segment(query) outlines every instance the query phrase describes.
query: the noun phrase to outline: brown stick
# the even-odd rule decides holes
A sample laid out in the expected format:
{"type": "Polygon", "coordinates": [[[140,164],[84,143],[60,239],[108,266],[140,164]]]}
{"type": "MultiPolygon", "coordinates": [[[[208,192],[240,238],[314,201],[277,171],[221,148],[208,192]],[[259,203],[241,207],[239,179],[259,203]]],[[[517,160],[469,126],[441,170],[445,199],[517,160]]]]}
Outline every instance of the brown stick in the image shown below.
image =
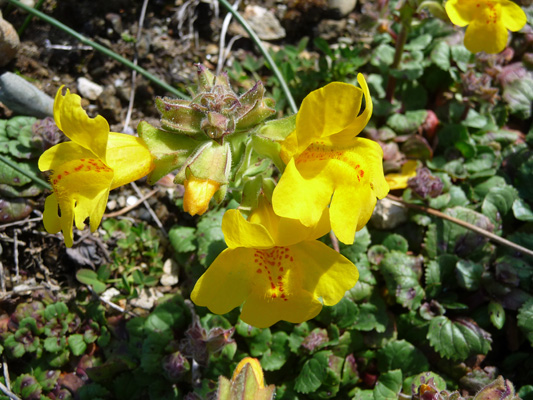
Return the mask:
{"type": "Polygon", "coordinates": [[[392,201],[412,209],[424,212],[449,221],[487,237],[494,242],[506,246],[529,256],[533,257],[533,251],[510,241],[472,224],[450,216],[429,207],[411,204],[404,201],[398,197],[388,194],[387,198],[392,201]]]}

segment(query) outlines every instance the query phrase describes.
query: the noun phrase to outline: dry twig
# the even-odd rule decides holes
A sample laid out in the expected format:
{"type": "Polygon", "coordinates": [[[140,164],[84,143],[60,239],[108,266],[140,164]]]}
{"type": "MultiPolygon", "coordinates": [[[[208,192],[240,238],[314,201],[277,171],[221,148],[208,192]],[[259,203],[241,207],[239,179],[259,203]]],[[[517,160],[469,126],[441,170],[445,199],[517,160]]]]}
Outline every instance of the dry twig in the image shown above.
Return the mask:
{"type": "Polygon", "coordinates": [[[475,232],[486,237],[496,243],[506,246],[529,256],[533,257],[533,251],[510,241],[472,224],[450,216],[439,211],[429,207],[416,205],[405,202],[401,198],[388,194],[387,198],[394,202],[409,208],[427,213],[449,221],[475,232]]]}

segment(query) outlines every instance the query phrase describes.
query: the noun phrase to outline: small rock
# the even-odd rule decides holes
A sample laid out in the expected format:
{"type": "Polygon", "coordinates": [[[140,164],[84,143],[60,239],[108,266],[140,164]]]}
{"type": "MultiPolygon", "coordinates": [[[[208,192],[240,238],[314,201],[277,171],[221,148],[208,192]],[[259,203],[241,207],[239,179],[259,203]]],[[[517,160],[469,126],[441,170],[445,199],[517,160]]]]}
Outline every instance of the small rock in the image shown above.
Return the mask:
{"type": "Polygon", "coordinates": [[[164,264],[163,269],[163,274],[160,279],[161,284],[164,286],[173,286],[179,282],[178,271],[179,273],[179,267],[177,263],[172,259],[167,259],[164,264]]]}
{"type": "Polygon", "coordinates": [[[318,35],[325,40],[332,40],[338,38],[339,34],[345,30],[347,23],[345,19],[338,20],[328,19],[323,19],[318,25],[318,35]]]}
{"type": "Polygon", "coordinates": [[[81,96],[87,99],[92,100],[96,100],[104,90],[103,87],[83,77],[79,77],[77,81],[77,89],[81,96]]]}
{"type": "Polygon", "coordinates": [[[100,113],[103,117],[107,119],[110,124],[114,124],[121,120],[121,116],[122,106],[120,100],[115,96],[116,92],[115,88],[111,85],[107,85],[101,94],[98,98],[98,105],[100,109],[100,113]]]}
{"type": "Polygon", "coordinates": [[[120,291],[117,289],[113,287],[111,287],[103,292],[100,296],[103,300],[110,302],[112,302],[112,299],[117,296],[120,295],[120,291]]]}
{"type": "Polygon", "coordinates": [[[153,288],[143,288],[140,292],[138,298],[132,299],[130,303],[134,307],[142,308],[143,309],[148,310],[152,309],[158,299],[164,295],[161,292],[153,288]]]}
{"type": "Polygon", "coordinates": [[[53,106],[54,100],[32,84],[16,74],[9,72],[5,72],[0,77],[0,101],[7,107],[16,113],[27,116],[33,116],[38,118],[53,117],[53,106]]]}
{"type": "Polygon", "coordinates": [[[328,0],[328,7],[329,11],[334,17],[341,18],[346,17],[350,12],[354,10],[355,6],[356,6],[357,0],[328,0]]]}
{"type": "Polygon", "coordinates": [[[11,24],[2,18],[1,13],[0,14],[0,68],[6,65],[16,56],[20,41],[17,32],[11,24]]]}
{"type": "MultiPolygon", "coordinates": [[[[279,21],[272,12],[262,7],[255,5],[247,5],[243,14],[244,19],[250,24],[260,39],[265,40],[276,40],[284,38],[286,35],[285,29],[281,25],[279,21]]],[[[248,37],[247,32],[242,35],[248,37]]]]}
{"type": "Polygon", "coordinates": [[[377,203],[370,221],[371,225],[377,229],[386,230],[394,229],[396,227],[407,221],[408,217],[408,211],[405,207],[398,205],[387,198],[383,198],[377,202],[377,203]]]}

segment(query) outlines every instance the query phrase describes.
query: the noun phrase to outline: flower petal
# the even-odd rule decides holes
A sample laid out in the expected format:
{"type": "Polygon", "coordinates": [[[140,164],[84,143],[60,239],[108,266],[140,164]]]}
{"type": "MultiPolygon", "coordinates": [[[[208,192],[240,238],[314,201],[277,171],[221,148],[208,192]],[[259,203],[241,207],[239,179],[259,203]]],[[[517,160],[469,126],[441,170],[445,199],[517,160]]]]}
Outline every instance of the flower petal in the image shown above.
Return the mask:
{"type": "Polygon", "coordinates": [[[474,19],[476,10],[475,11],[476,4],[474,0],[448,0],[445,5],[445,9],[448,16],[453,24],[458,26],[463,27],[467,25],[474,19]]]}
{"type": "Polygon", "coordinates": [[[226,249],[219,255],[207,270],[196,283],[191,295],[191,299],[196,305],[208,307],[211,312],[218,314],[224,314],[241,305],[249,295],[252,289],[251,282],[251,275],[255,272],[252,267],[254,263],[254,250],[242,248],[235,249],[226,249]]]}
{"type": "Polygon", "coordinates": [[[507,1],[503,0],[501,3],[501,15],[502,21],[505,27],[513,32],[521,30],[525,25],[527,21],[527,18],[525,13],[520,6],[511,1],[507,1]]]}
{"type": "Polygon", "coordinates": [[[331,306],[337,304],[342,298],[346,291],[354,287],[359,277],[358,271],[355,265],[346,258],[335,251],[323,243],[318,241],[306,241],[291,247],[294,256],[305,268],[303,276],[303,290],[313,293],[316,298],[322,298],[325,305],[331,306]]]}
{"type": "Polygon", "coordinates": [[[260,224],[247,221],[238,210],[228,210],[224,215],[222,222],[222,231],[223,231],[226,243],[231,250],[239,247],[252,248],[269,248],[274,246],[274,240],[266,228],[260,224]]]}
{"type": "Polygon", "coordinates": [[[56,94],[54,105],[54,118],[56,123],[66,136],[79,145],[93,152],[99,158],[106,162],[106,150],[109,131],[109,124],[101,115],[90,119],[81,106],[81,97],[75,94],[71,94],[67,88],[65,95],[62,95],[62,86],[56,94]]]}
{"type": "Polygon", "coordinates": [[[107,147],[107,164],[114,170],[114,177],[111,189],[119,187],[148,175],[154,167],[152,160],[152,156],[144,142],[140,138],[125,134],[110,132],[107,147]]]}
{"type": "Polygon", "coordinates": [[[210,200],[221,185],[217,182],[209,179],[202,179],[196,178],[192,175],[184,181],[185,192],[183,200],[183,207],[184,211],[189,213],[191,216],[204,214],[208,209],[210,200]]]}
{"type": "Polygon", "coordinates": [[[311,143],[343,131],[353,125],[360,110],[363,94],[361,89],[349,84],[338,82],[334,82],[310,93],[303,101],[296,118],[296,128],[282,144],[281,157],[286,164],[292,156],[296,157],[308,147],[311,143]]]}
{"type": "Polygon", "coordinates": [[[370,218],[374,209],[377,200],[375,195],[368,185],[360,185],[356,186],[346,185],[342,185],[336,188],[330,206],[330,218],[332,229],[335,234],[342,243],[347,244],[353,244],[356,232],[364,227],[370,218]]]}
{"type": "Polygon", "coordinates": [[[499,53],[507,46],[508,32],[501,20],[496,20],[496,22],[482,20],[476,19],[470,23],[465,33],[464,44],[467,49],[473,53],[484,51],[487,53],[499,53]]]}
{"type": "Polygon", "coordinates": [[[262,328],[268,327],[281,320],[287,321],[293,323],[300,323],[313,318],[321,311],[322,305],[318,300],[314,298],[313,294],[306,291],[301,291],[294,298],[285,302],[280,299],[269,299],[264,297],[259,293],[252,292],[244,304],[240,318],[245,322],[255,327],[262,328]]]}
{"type": "Polygon", "coordinates": [[[310,163],[300,170],[296,165],[295,160],[291,159],[274,190],[272,200],[274,212],[281,217],[296,219],[300,220],[305,226],[315,226],[321,218],[324,210],[329,204],[333,190],[334,184],[329,175],[322,172],[327,161],[316,162],[310,163]]]}
{"type": "Polygon", "coordinates": [[[407,188],[408,184],[408,180],[416,176],[416,171],[418,163],[414,160],[409,160],[402,165],[400,173],[391,173],[384,176],[391,190],[402,189],[407,188]]]}
{"type": "MultiPolygon", "coordinates": [[[[95,230],[100,222],[105,209],[110,186],[113,179],[113,171],[100,160],[92,159],[81,159],[65,163],[55,168],[53,173],[50,177],[61,213],[60,219],[67,246],[69,242],[67,242],[68,232],[72,232],[72,221],[74,218],[77,228],[83,229],[86,217],[91,217],[91,231],[95,230]]],[[[49,216],[53,220],[55,216],[49,216]]]]}
{"type": "MultiPolygon", "coordinates": [[[[55,193],[53,193],[46,198],[45,203],[43,215],[43,224],[47,232],[54,234],[61,231],[61,221],[58,214],[58,202],[55,193]]],[[[72,220],[70,225],[72,228],[72,220]]],[[[72,234],[70,236],[72,239],[72,234]]]]}
{"type": "Polygon", "coordinates": [[[247,221],[262,225],[269,232],[273,239],[276,246],[289,246],[293,244],[298,243],[304,240],[313,240],[321,237],[330,231],[329,216],[329,210],[325,208],[322,216],[316,225],[310,227],[306,227],[298,219],[284,218],[275,214],[271,203],[262,195],[259,199],[258,207],[252,212],[247,221]]]}
{"type": "Polygon", "coordinates": [[[54,170],[64,164],[76,160],[93,158],[94,154],[89,150],[88,150],[74,142],[64,142],[56,145],[45,151],[40,157],[38,163],[39,168],[41,171],[54,170]]]}

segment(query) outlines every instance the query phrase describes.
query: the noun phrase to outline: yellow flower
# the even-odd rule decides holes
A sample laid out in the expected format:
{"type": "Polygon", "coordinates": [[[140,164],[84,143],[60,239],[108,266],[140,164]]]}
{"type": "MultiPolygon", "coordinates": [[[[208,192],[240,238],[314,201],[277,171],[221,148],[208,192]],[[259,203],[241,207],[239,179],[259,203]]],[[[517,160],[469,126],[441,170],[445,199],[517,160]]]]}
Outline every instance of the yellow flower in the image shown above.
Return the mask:
{"type": "Polygon", "coordinates": [[[392,173],[385,175],[385,178],[388,184],[389,184],[390,190],[403,189],[407,188],[408,184],[408,180],[416,176],[417,162],[413,160],[409,160],[403,164],[399,173],[392,173]]]}
{"type": "Polygon", "coordinates": [[[204,214],[207,210],[211,199],[220,187],[220,183],[209,179],[203,179],[197,178],[192,175],[184,181],[185,190],[183,207],[185,212],[188,212],[191,216],[204,214]]]}
{"type": "Polygon", "coordinates": [[[280,320],[299,323],[315,317],[321,310],[322,304],[333,305],[340,301],[346,291],[354,286],[358,278],[358,271],[350,261],[321,242],[314,240],[329,232],[328,214],[326,209],[316,226],[309,228],[304,226],[296,220],[281,218],[274,213],[271,206],[264,198],[260,198],[258,208],[254,210],[247,221],[238,210],[228,210],[223,218],[222,228],[228,248],[221,253],[197,282],[191,295],[193,302],[200,306],[206,306],[215,314],[223,314],[243,304],[241,318],[246,323],[261,328],[270,326],[280,320]]]}
{"type": "Polygon", "coordinates": [[[282,143],[281,158],[287,165],[273,194],[273,205],[275,213],[286,218],[298,219],[306,226],[312,226],[317,223],[324,210],[329,206],[331,227],[341,242],[348,244],[353,243],[356,230],[360,230],[369,220],[378,198],[383,198],[388,193],[389,188],[384,178],[382,163],[383,152],[379,144],[371,140],[355,137],[361,132],[368,122],[372,113],[372,102],[366,82],[362,74],[358,74],[358,81],[362,89],[348,84],[335,82],[311,93],[305,98],[296,119],[296,128],[282,143]],[[364,111],[360,113],[363,96],[366,103],[364,111]]]}
{"type": "Polygon", "coordinates": [[[152,157],[141,139],[125,134],[110,132],[108,122],[102,117],[89,118],[81,106],[81,98],[75,94],[71,94],[69,90],[63,96],[61,87],[57,92],[54,104],[54,118],[57,125],[71,141],[58,144],[44,152],[39,159],[39,167],[41,171],[53,170],[50,179],[54,192],[46,199],[43,220],[45,228],[50,233],[63,232],[66,246],[71,247],[73,243],[73,221],[80,230],[84,228],[84,221],[89,216],[91,231],[95,231],[100,222],[106,207],[109,191],[147,175],[153,168],[152,157]]]}
{"type": "Polygon", "coordinates": [[[514,31],[518,31],[523,28],[527,20],[525,13],[519,6],[508,0],[448,0],[445,6],[446,11],[452,23],[461,27],[468,25],[465,35],[464,42],[465,47],[473,53],[484,51],[487,53],[497,53],[502,51],[506,47],[508,36],[508,30],[514,31]]]}

